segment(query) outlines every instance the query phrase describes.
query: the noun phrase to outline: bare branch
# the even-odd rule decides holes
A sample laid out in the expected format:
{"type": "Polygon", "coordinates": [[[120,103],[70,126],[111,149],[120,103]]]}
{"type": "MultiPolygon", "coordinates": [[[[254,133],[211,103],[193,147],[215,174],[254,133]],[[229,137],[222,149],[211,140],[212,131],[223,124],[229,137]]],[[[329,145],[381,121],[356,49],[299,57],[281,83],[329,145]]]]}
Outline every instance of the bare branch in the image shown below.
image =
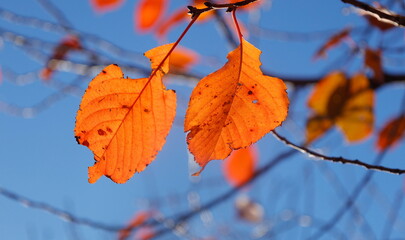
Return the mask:
{"type": "Polygon", "coordinates": [[[287,145],[299,151],[312,157],[314,157],[323,160],[345,164],[351,164],[364,167],[365,168],[371,170],[375,170],[398,175],[405,174],[405,170],[403,169],[397,169],[380,166],[366,163],[359,160],[354,160],[346,159],[342,157],[334,157],[326,156],[324,155],[311,150],[305,147],[299,146],[291,142],[287,139],[284,137],[280,135],[275,131],[273,131],[273,135],[278,139],[287,145]]]}
{"type": "Polygon", "coordinates": [[[401,27],[405,27],[405,16],[403,16],[396,14],[390,14],[377,9],[365,3],[355,0],[340,0],[344,3],[347,3],[371,13],[376,15],[380,18],[397,24],[397,26],[401,27]]]}

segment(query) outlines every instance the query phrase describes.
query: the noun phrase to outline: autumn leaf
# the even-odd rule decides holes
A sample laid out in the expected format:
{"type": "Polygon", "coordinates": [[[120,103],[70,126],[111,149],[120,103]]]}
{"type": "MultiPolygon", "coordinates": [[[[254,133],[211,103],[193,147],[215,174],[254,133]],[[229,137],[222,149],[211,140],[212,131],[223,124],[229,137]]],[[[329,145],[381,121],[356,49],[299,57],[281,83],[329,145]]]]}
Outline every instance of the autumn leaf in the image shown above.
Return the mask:
{"type": "MultiPolygon", "coordinates": [[[[78,143],[86,146],[94,152],[95,165],[89,168],[89,182],[94,184],[103,174],[117,183],[125,183],[134,173],[143,171],[147,165],[151,163],[164,144],[167,135],[171,127],[175,114],[176,102],[174,90],[166,90],[162,82],[162,76],[168,72],[168,60],[148,78],[134,79],[124,78],[121,69],[114,64],[107,67],[91,81],[83,97],[76,119],[75,135],[78,143]]],[[[156,69],[174,44],[169,44],[152,49],[144,54],[151,59],[152,69],[156,69]]]]}
{"type": "Polygon", "coordinates": [[[236,150],[224,161],[223,170],[224,175],[228,182],[234,186],[238,186],[248,181],[252,177],[254,173],[257,160],[257,150],[252,146],[236,150]]]}
{"type": "Polygon", "coordinates": [[[95,11],[96,10],[98,12],[102,12],[115,9],[116,8],[123,3],[123,0],[91,0],[91,3],[95,11]]]}
{"type": "Polygon", "coordinates": [[[378,136],[378,140],[376,146],[378,150],[383,151],[387,149],[396,145],[405,135],[405,114],[402,115],[395,118],[390,121],[383,127],[378,136]]]}
{"type": "Polygon", "coordinates": [[[243,39],[240,46],[228,54],[228,61],[222,68],[202,79],[192,92],[186,115],[184,131],[188,132],[187,141],[190,152],[194,155],[196,162],[202,167],[201,172],[209,161],[216,159],[225,159],[233,150],[246,147],[257,141],[284,121],[287,115],[289,102],[286,91],[286,87],[282,80],[263,75],[260,69],[261,64],[259,58],[261,51],[243,39]]]}
{"type": "Polygon", "coordinates": [[[354,75],[351,79],[347,79],[344,73],[340,72],[334,72],[328,75],[315,85],[314,90],[308,101],[308,106],[314,111],[314,115],[310,117],[307,123],[306,136],[307,136],[306,143],[310,143],[321,136],[334,125],[338,126],[343,132],[347,140],[350,142],[360,141],[366,137],[372,132],[374,120],[373,112],[374,102],[374,95],[373,90],[369,88],[369,82],[366,76],[362,74],[354,75]]]}
{"type": "MultiPolygon", "coordinates": [[[[126,228],[122,229],[118,232],[118,239],[120,240],[124,240],[128,238],[130,236],[133,229],[138,227],[143,224],[150,218],[153,216],[153,212],[147,211],[142,211],[137,213],[127,226],[126,228]]],[[[140,231],[141,229],[137,230],[140,231]]]]}
{"type": "Polygon", "coordinates": [[[69,35],[63,39],[62,40],[55,48],[52,55],[48,60],[45,68],[41,71],[40,76],[43,80],[49,80],[51,77],[55,69],[58,65],[59,64],[59,60],[63,60],[70,51],[78,50],[82,49],[82,47],[80,41],[78,37],[74,35],[69,35]]]}
{"type": "Polygon", "coordinates": [[[170,57],[169,66],[172,72],[177,72],[186,71],[193,65],[198,61],[199,57],[198,53],[184,47],[179,47],[179,46],[175,48],[175,50],[171,53],[170,57]]]}
{"type": "Polygon", "coordinates": [[[381,83],[382,82],[384,77],[383,73],[381,55],[381,50],[375,50],[368,48],[366,48],[365,51],[364,61],[365,65],[373,71],[375,79],[381,83]]]}
{"type": "Polygon", "coordinates": [[[164,13],[167,4],[167,0],[140,0],[136,6],[135,9],[135,13],[134,15],[136,27],[139,31],[145,31],[149,29],[156,24],[159,19],[164,13]]]}
{"type": "Polygon", "coordinates": [[[314,59],[318,59],[326,56],[326,52],[332,48],[335,47],[345,39],[348,37],[351,31],[351,28],[346,28],[329,38],[327,42],[323,44],[319,50],[318,50],[314,56],[314,59]]]}

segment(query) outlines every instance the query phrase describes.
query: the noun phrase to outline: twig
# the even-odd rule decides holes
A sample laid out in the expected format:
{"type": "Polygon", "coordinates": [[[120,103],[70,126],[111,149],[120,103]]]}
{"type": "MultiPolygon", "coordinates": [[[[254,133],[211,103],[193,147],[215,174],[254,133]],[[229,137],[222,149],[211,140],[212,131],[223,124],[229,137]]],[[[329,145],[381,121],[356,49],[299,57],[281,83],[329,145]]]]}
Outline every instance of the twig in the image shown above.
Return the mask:
{"type": "MultiPolygon", "coordinates": [[[[329,231],[333,229],[335,225],[339,222],[346,212],[352,208],[355,203],[356,199],[358,198],[365,187],[369,182],[373,176],[375,172],[373,171],[368,171],[363,177],[360,182],[356,185],[354,189],[344,203],[327,222],[327,223],[322,226],[316,233],[308,238],[306,239],[311,240],[315,240],[320,238],[329,231]]],[[[386,151],[379,153],[376,158],[374,162],[375,164],[379,164],[383,159],[385,155],[386,151]]]]}
{"type": "Polygon", "coordinates": [[[397,24],[397,26],[401,27],[405,27],[405,16],[403,16],[396,14],[390,14],[377,9],[365,3],[355,0],[340,0],[344,3],[347,3],[364,10],[365,11],[372,13],[376,15],[380,18],[397,24]]]}
{"type": "Polygon", "coordinates": [[[403,169],[397,169],[376,165],[366,163],[359,160],[354,160],[346,159],[342,157],[332,157],[321,154],[304,147],[299,146],[291,142],[287,139],[284,137],[280,135],[275,131],[273,131],[274,136],[281,141],[287,145],[303,153],[307,154],[312,157],[319,158],[319,159],[329,161],[336,162],[344,164],[351,164],[361,166],[367,169],[372,170],[376,170],[388,173],[400,175],[405,174],[405,170],[403,169]]]}

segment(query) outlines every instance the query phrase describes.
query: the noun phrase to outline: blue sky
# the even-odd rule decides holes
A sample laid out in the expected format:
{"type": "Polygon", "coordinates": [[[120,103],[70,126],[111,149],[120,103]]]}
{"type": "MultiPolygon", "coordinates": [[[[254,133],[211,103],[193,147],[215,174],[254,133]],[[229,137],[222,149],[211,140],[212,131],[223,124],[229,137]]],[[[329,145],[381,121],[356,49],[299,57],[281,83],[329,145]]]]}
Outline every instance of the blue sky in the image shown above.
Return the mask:
{"type": "MultiPolygon", "coordinates": [[[[190,156],[187,151],[182,123],[192,83],[173,77],[168,83],[168,88],[177,90],[178,102],[177,118],[163,149],[155,160],[144,172],[137,174],[125,184],[119,185],[104,177],[95,184],[87,183],[87,167],[94,163],[91,151],[77,144],[73,135],[75,117],[80,101],[80,96],[95,73],[79,79],[79,93],[74,92],[63,97],[32,117],[15,116],[6,111],[3,102],[24,108],[32,106],[56,92],[53,82],[68,83],[74,81],[75,75],[68,73],[56,73],[49,84],[35,77],[36,73],[42,69],[44,63],[33,60],[28,53],[13,45],[6,37],[8,31],[53,43],[60,41],[64,34],[10,22],[2,15],[0,19],[0,65],[3,71],[3,79],[0,85],[0,138],[0,187],[67,211],[77,216],[114,226],[124,226],[137,211],[155,208],[166,217],[189,210],[191,205],[207,202],[230,188],[222,176],[220,161],[212,161],[200,178],[190,177],[189,164],[190,156]],[[12,83],[15,79],[6,73],[11,71],[27,77],[24,85],[12,83]]],[[[275,0],[266,2],[262,9],[252,13],[240,13],[240,22],[250,30],[249,24],[272,31],[264,36],[259,36],[252,31],[244,35],[262,51],[263,69],[281,76],[320,76],[332,70],[343,70],[352,73],[361,69],[362,61],[358,56],[347,66],[332,63],[347,46],[331,51],[326,60],[313,61],[312,56],[330,34],[347,26],[364,27],[367,23],[356,14],[350,13],[350,8],[339,1],[313,0],[309,1],[275,0]],[[305,41],[280,40],[275,34],[279,31],[297,33],[329,32],[317,40],[305,41]]],[[[349,192],[367,171],[359,167],[318,161],[298,153],[239,194],[245,194],[261,204],[265,209],[265,221],[261,226],[296,226],[279,236],[285,239],[302,239],[315,232],[318,226],[329,218],[345,199],[338,189],[349,192]],[[294,218],[288,218],[288,212],[297,217],[311,216],[313,228],[299,228],[294,218]],[[329,182],[327,177],[336,176],[343,188],[336,182],[329,182]]],[[[88,1],[50,1],[64,13],[74,29],[105,39],[131,52],[139,53],[135,59],[124,59],[119,56],[111,56],[111,63],[120,62],[148,65],[146,58],[142,62],[142,53],[160,44],[175,41],[185,25],[181,25],[171,31],[166,42],[159,41],[151,34],[140,34],[134,30],[133,21],[134,4],[138,1],[127,1],[117,10],[101,14],[94,11],[88,1]]],[[[84,226],[71,224],[51,214],[30,208],[0,196],[0,239],[114,239],[116,234],[84,226]]],[[[403,186],[403,177],[384,173],[376,173],[372,182],[357,201],[359,208],[376,235],[380,237],[395,197],[403,186]]],[[[181,44],[202,54],[202,62],[191,70],[206,75],[221,67],[226,59],[226,55],[231,49],[214,20],[194,25],[181,44]]],[[[214,219],[205,223],[199,215],[190,222],[190,234],[197,237],[218,236],[219,230],[232,232],[222,239],[242,239],[260,226],[239,221],[235,215],[233,198],[207,213],[214,219]]],[[[378,154],[374,147],[376,139],[375,134],[360,144],[353,145],[347,144],[338,130],[332,131],[313,148],[328,155],[362,160],[371,163],[378,154]]],[[[303,140],[305,118],[309,116],[306,100],[312,88],[306,87],[300,91],[290,109],[290,117],[278,131],[297,144],[303,140]]],[[[378,90],[376,94],[376,131],[400,111],[400,102],[404,93],[404,85],[392,84],[378,90]]],[[[54,18],[36,1],[18,0],[1,0],[0,8],[24,16],[55,22],[54,18]]],[[[289,149],[269,134],[259,141],[259,165],[265,165],[272,157],[289,149]]],[[[405,168],[402,160],[405,150],[403,142],[384,157],[383,165],[405,168]]],[[[350,212],[336,227],[349,236],[365,239],[359,225],[352,225],[350,212]]],[[[398,219],[391,236],[396,240],[404,237],[405,212],[398,209],[398,219]]],[[[168,10],[172,11],[187,4],[183,1],[172,1],[168,10]]],[[[376,32],[366,39],[375,47],[380,38],[376,32]]],[[[163,239],[187,239],[187,237],[170,234],[163,239]]],[[[400,64],[387,67],[395,72],[404,66],[400,64]]],[[[387,37],[404,36],[402,30],[387,37]]],[[[135,73],[125,73],[133,78],[140,77],[135,73]]],[[[81,54],[74,54],[75,59],[83,60],[81,54]]],[[[86,47],[93,48],[90,43],[86,42],[86,47]]]]}

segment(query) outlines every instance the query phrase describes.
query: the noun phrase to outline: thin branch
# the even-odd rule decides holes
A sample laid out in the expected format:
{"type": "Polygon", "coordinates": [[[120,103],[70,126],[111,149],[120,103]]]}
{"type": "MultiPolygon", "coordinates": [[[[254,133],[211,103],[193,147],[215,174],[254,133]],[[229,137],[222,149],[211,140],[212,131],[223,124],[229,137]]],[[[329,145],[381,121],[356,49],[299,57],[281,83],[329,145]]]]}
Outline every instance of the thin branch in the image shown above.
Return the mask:
{"type": "Polygon", "coordinates": [[[376,15],[380,18],[394,23],[398,26],[401,27],[405,27],[405,16],[397,15],[399,14],[388,13],[384,12],[373,7],[365,3],[355,0],[340,0],[344,3],[347,3],[352,5],[363,10],[376,15]]]}
{"type": "Polygon", "coordinates": [[[280,135],[275,131],[273,131],[273,133],[276,138],[292,148],[309,155],[309,156],[317,158],[323,160],[345,164],[351,164],[364,167],[365,168],[369,170],[375,170],[388,173],[400,175],[405,174],[405,170],[403,169],[397,169],[376,165],[366,163],[359,160],[354,160],[346,159],[342,157],[334,157],[326,156],[317,152],[311,150],[305,147],[299,146],[291,142],[287,139],[284,137],[280,135]]]}

